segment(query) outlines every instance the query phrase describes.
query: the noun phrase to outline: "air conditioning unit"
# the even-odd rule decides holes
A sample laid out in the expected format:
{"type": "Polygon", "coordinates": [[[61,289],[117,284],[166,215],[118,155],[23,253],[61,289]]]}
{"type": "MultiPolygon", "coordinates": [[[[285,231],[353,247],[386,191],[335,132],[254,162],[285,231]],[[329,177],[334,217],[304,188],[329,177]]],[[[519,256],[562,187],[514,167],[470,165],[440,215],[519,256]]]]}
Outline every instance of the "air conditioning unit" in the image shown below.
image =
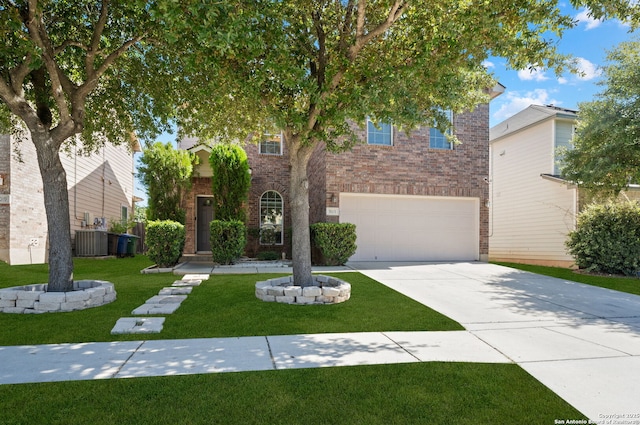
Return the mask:
{"type": "Polygon", "coordinates": [[[108,255],[108,236],[106,231],[94,230],[76,230],[75,237],[75,255],[81,257],[87,257],[104,256],[108,255]]]}

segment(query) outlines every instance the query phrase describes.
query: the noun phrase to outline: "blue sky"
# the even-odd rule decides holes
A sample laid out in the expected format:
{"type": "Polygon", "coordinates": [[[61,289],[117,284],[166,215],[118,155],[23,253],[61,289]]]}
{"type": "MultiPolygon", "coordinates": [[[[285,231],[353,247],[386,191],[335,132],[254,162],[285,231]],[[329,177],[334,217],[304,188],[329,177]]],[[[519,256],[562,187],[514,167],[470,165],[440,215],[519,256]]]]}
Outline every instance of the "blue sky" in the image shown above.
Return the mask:
{"type": "Polygon", "coordinates": [[[597,21],[588,17],[584,9],[576,10],[567,6],[564,11],[579,21],[577,26],[565,32],[562,38],[558,42],[558,49],[561,53],[570,54],[577,58],[584,74],[580,76],[568,73],[558,78],[552,70],[538,70],[534,72],[509,70],[502,58],[493,58],[484,63],[488,68],[506,88],[505,93],[491,102],[490,117],[490,126],[495,125],[532,104],[546,105],[550,104],[571,109],[577,109],[580,102],[593,100],[595,94],[602,90],[596,83],[601,77],[600,67],[606,63],[607,51],[615,47],[621,42],[629,40],[637,36],[638,32],[630,33],[629,27],[616,20],[597,21]]]}

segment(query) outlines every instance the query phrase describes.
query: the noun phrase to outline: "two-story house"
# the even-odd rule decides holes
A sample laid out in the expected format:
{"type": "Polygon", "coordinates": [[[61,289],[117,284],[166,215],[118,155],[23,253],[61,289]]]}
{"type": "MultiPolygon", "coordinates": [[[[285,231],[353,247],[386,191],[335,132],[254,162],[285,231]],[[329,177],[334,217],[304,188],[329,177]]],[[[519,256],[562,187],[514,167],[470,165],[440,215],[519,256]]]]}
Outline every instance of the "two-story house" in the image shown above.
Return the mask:
{"type": "MultiPolygon", "coordinates": [[[[589,200],[589,195],[573,183],[561,178],[561,148],[570,149],[578,115],[577,111],[549,105],[532,105],[490,129],[491,175],[490,214],[490,260],[495,261],[504,261],[564,267],[574,266],[573,258],[567,253],[565,245],[567,234],[575,228],[577,215],[589,200]]],[[[631,187],[623,196],[633,199],[640,199],[640,192],[637,187],[631,187]]]]}
{"type": "MultiPolygon", "coordinates": [[[[309,165],[310,222],[347,222],[356,224],[358,250],[351,259],[359,261],[484,261],[488,260],[489,192],[489,104],[482,104],[473,111],[451,115],[453,131],[461,143],[453,145],[438,129],[425,127],[406,133],[391,125],[375,125],[367,123],[366,128],[358,129],[362,142],[350,151],[338,154],[329,153],[318,145],[309,165]]],[[[248,204],[248,227],[256,230],[267,227],[276,231],[276,244],[267,246],[255,239],[248,246],[290,253],[289,165],[286,148],[280,135],[274,135],[259,143],[244,145],[253,175],[248,204]]],[[[211,171],[208,164],[209,148],[195,139],[184,139],[179,147],[191,150],[201,157],[192,191],[186,200],[187,213],[185,255],[209,251],[208,223],[213,215],[211,203],[211,171]]],[[[498,96],[505,88],[498,84],[492,91],[492,97],[498,96]]]]}
{"type": "MultiPolygon", "coordinates": [[[[35,147],[29,140],[19,140],[9,135],[0,135],[0,259],[10,264],[34,264],[48,262],[48,230],[43,195],[43,186],[37,161],[35,147]]],[[[134,169],[133,154],[128,146],[115,146],[107,143],[99,152],[88,155],[79,154],[74,146],[67,152],[61,152],[61,160],[66,171],[69,203],[72,242],[76,245],[76,231],[106,229],[110,220],[119,220],[129,217],[133,213],[134,193],[134,169]]],[[[107,234],[104,230],[100,235],[105,248],[107,234]]],[[[76,248],[76,254],[83,254],[76,248]]],[[[94,254],[91,248],[87,254],[94,254]]],[[[134,149],[139,149],[136,141],[134,149]]]]}

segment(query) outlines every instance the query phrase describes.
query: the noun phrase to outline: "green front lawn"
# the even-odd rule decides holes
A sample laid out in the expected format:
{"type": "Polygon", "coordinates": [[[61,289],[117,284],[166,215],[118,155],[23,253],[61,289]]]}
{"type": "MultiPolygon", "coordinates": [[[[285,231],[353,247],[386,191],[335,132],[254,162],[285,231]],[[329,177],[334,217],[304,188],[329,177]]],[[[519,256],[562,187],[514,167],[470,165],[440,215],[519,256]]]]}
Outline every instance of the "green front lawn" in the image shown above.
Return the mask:
{"type": "MultiPolygon", "coordinates": [[[[153,424],[482,424],[504,423],[523,424],[551,424],[557,419],[585,419],[582,415],[515,364],[434,363],[423,363],[213,374],[147,378],[8,385],[0,385],[0,424],[153,424]]],[[[168,316],[161,334],[113,336],[109,333],[118,318],[131,316],[131,311],[178,277],[168,274],[141,275],[139,270],[151,264],[144,256],[122,259],[76,259],[75,278],[108,280],[115,283],[118,299],[109,305],[77,312],[33,315],[0,314],[0,345],[152,339],[399,330],[461,330],[462,326],[436,312],[358,273],[342,273],[337,276],[352,283],[352,297],[347,303],[330,306],[294,306],[258,301],[254,295],[254,283],[272,275],[216,275],[192,292],[175,313],[168,316]]],[[[47,282],[46,266],[9,266],[0,262],[0,287],[47,282]]]]}
{"type": "Polygon", "coordinates": [[[407,364],[214,374],[150,378],[120,379],[39,384],[0,385],[0,422],[4,424],[125,425],[230,424],[365,424],[369,425],[412,424],[553,424],[556,419],[586,419],[582,415],[516,365],[511,364],[417,363],[407,364]]]}
{"type": "Polygon", "coordinates": [[[556,267],[550,267],[515,263],[501,262],[494,262],[497,264],[509,267],[544,275],[577,282],[637,295],[640,295],[640,279],[631,277],[599,275],[591,275],[577,272],[571,269],[556,267]]]}
{"type": "MultiPolygon", "coordinates": [[[[352,296],[349,301],[335,305],[314,305],[304,306],[262,302],[254,296],[254,286],[256,281],[278,276],[261,274],[233,275],[214,275],[200,286],[195,288],[175,313],[168,315],[162,333],[144,335],[144,339],[169,339],[344,332],[435,330],[463,330],[458,323],[358,273],[339,273],[338,277],[352,284],[352,296]]],[[[47,343],[140,340],[140,335],[110,335],[111,330],[120,317],[133,317],[130,312],[179,278],[172,274],[141,274],[140,270],[152,264],[143,256],[120,259],[75,259],[75,279],[98,279],[114,282],[118,300],[105,306],[74,312],[31,315],[0,314],[0,345],[22,345],[47,343]]],[[[6,287],[47,282],[46,265],[12,266],[0,262],[0,287],[6,287]]]]}

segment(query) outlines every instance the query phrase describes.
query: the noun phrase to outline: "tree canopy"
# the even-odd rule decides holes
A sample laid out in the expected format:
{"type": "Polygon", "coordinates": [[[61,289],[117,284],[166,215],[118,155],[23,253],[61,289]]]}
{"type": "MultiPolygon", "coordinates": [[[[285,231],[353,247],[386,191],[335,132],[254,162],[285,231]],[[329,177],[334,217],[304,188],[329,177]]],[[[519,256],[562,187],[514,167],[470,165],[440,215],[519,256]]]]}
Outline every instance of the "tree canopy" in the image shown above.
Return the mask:
{"type": "Polygon", "coordinates": [[[622,43],[608,53],[608,63],[603,68],[604,77],[598,84],[604,88],[593,101],[580,103],[577,128],[573,142],[573,149],[564,152],[562,173],[564,177],[577,183],[581,186],[590,189],[596,193],[616,195],[630,184],[640,184],[640,84],[640,41],[636,40],[622,43]]]}
{"type": "MultiPolygon", "coordinates": [[[[487,100],[486,91],[494,83],[481,63],[490,55],[505,57],[514,69],[534,67],[560,68],[565,62],[551,37],[574,25],[572,18],[559,12],[557,0],[429,0],[241,0],[217,1],[183,0],[102,0],[91,2],[76,0],[0,0],[0,35],[4,43],[0,50],[0,124],[7,131],[20,123],[27,128],[34,143],[43,180],[50,245],[50,290],[66,290],[72,286],[73,271],[66,176],[58,154],[64,143],[80,143],[89,151],[105,142],[126,143],[136,136],[150,141],[174,116],[182,130],[206,138],[221,133],[242,138],[249,134],[282,129],[290,159],[294,266],[294,278],[302,282],[311,281],[309,234],[307,164],[318,142],[333,150],[346,149],[357,140],[351,123],[360,124],[367,118],[408,127],[435,120],[441,128],[448,122],[440,110],[463,111],[487,100]]],[[[571,0],[574,6],[587,6],[596,18],[614,16],[637,20],[638,4],[624,0],[571,0]]]]}
{"type": "Polygon", "coordinates": [[[35,147],[42,179],[49,240],[49,291],[69,291],[73,286],[73,275],[68,194],[65,171],[58,152],[67,144],[82,145],[80,151],[91,152],[108,141],[115,144],[130,143],[137,137],[150,138],[167,126],[168,118],[173,115],[176,100],[169,95],[176,82],[177,60],[163,49],[163,33],[151,15],[156,3],[139,0],[105,0],[90,2],[75,0],[8,0],[0,2],[0,37],[3,42],[0,53],[0,131],[16,133],[16,127],[26,128],[35,147]]]}
{"type": "MultiPolygon", "coordinates": [[[[523,0],[514,4],[512,0],[429,0],[257,0],[238,1],[225,17],[209,13],[207,4],[193,0],[182,6],[162,10],[165,27],[174,34],[191,34],[195,39],[176,37],[177,49],[197,64],[189,78],[197,92],[185,100],[183,109],[199,135],[210,136],[222,131],[243,129],[245,133],[269,131],[269,126],[282,131],[291,166],[290,198],[292,211],[294,280],[302,285],[311,284],[311,269],[309,235],[307,166],[317,144],[334,151],[347,149],[358,141],[357,130],[368,118],[376,122],[389,122],[408,129],[426,123],[443,129],[450,124],[442,110],[462,112],[488,100],[488,90],[496,83],[482,64],[490,56],[504,57],[513,69],[536,67],[560,70],[570,64],[568,58],[558,53],[555,39],[575,24],[571,17],[562,13],[556,1],[523,0]],[[221,33],[227,37],[226,48],[220,49],[221,33]]],[[[594,17],[629,16],[638,12],[626,0],[604,2],[574,0],[573,5],[591,7],[594,17]]]]}

